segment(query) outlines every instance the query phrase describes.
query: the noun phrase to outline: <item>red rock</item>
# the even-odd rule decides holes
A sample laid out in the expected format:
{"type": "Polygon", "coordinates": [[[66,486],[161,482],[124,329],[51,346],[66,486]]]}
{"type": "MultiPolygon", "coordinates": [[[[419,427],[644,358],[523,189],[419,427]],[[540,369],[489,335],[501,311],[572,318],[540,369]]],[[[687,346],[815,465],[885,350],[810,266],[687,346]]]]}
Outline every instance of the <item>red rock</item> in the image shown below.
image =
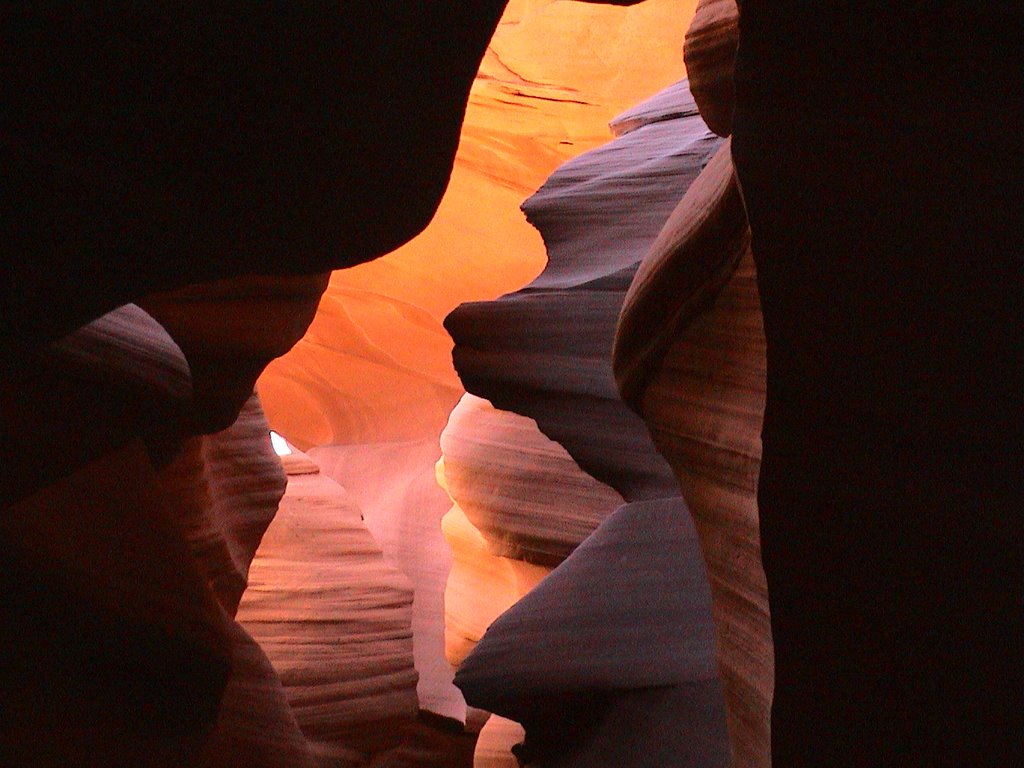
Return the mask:
{"type": "Polygon", "coordinates": [[[700,536],[714,600],[718,662],[725,694],[734,766],[767,766],[770,761],[770,715],[773,662],[767,591],[760,555],[756,489],[760,460],[760,433],[765,391],[764,339],[747,224],[727,142],[691,186],[641,264],[625,302],[616,338],[615,369],[622,393],[645,418],[657,446],[674,468],[700,536]]]}
{"type": "Polygon", "coordinates": [[[692,93],[703,118],[711,129],[725,138],[731,134],[735,97],[735,88],[733,80],[736,50],[739,37],[737,0],[700,0],[684,41],[684,56],[692,93]]]}

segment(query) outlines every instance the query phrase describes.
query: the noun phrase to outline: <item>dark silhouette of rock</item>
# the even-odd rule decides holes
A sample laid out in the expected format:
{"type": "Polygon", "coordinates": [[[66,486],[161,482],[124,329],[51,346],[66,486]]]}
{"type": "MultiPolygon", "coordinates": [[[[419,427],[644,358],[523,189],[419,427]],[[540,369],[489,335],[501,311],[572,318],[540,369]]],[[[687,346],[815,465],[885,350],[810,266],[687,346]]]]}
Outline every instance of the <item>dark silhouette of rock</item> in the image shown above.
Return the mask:
{"type": "Polygon", "coordinates": [[[430,219],[447,184],[469,88],[505,1],[391,4],[360,0],[332,8],[306,3],[280,10],[253,2],[222,9],[80,3],[73,8],[42,3],[13,10],[5,23],[3,56],[17,76],[4,78],[4,196],[10,207],[4,218],[0,308],[5,320],[2,338],[4,356],[58,337],[124,303],[154,292],[246,274],[312,274],[369,260],[390,251],[420,231],[430,219]]]}
{"type": "Polygon", "coordinates": [[[1024,533],[1021,512],[1022,359],[1022,266],[1018,230],[1021,168],[1019,5],[953,3],[940,14],[913,4],[872,4],[853,14],[843,4],[742,1],[732,149],[750,220],[767,344],[767,394],[759,491],[762,554],[769,589],[776,664],[772,727],[773,758],[776,765],[1014,765],[1022,761],[1024,718],[1021,654],[1011,650],[1024,634],[1024,533]]]}

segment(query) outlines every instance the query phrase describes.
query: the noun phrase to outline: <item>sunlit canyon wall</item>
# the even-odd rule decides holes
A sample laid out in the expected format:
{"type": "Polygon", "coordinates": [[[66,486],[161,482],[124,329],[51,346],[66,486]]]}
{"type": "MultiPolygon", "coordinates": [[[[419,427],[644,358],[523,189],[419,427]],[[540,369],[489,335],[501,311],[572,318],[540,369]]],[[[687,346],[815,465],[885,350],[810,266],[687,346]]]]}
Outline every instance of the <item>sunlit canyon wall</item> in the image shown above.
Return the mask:
{"type": "MultiPolygon", "coordinates": [[[[518,209],[560,163],[608,141],[611,118],[684,75],[681,44],[693,7],[685,2],[653,2],[625,10],[562,2],[509,5],[488,50],[471,94],[451,183],[433,222],[423,234],[403,248],[372,263],[334,273],[310,330],[289,354],[270,364],[258,385],[270,423],[350,493],[388,561],[406,575],[414,586],[413,619],[419,707],[462,724],[468,715],[462,696],[451,684],[453,669],[495,616],[562,559],[620,503],[618,493],[582,473],[560,446],[544,437],[530,421],[494,410],[484,401],[457,405],[464,389],[451,364],[452,342],[441,321],[462,302],[491,299],[526,284],[542,270],[547,258],[541,236],[518,209]],[[467,482],[444,483],[445,476],[467,465],[448,458],[437,468],[441,433],[453,412],[489,413],[503,425],[477,432],[480,442],[504,442],[508,472],[490,466],[498,457],[492,452],[478,470],[493,475],[486,483],[512,482],[526,498],[504,490],[509,511],[522,517],[519,528],[542,543],[549,536],[561,544],[540,544],[540,556],[515,549],[486,550],[487,525],[477,516],[492,503],[482,498],[454,508],[435,478],[439,477],[456,500],[467,482]],[[581,509],[569,483],[592,485],[601,500],[581,509]],[[542,471],[518,464],[524,450],[547,451],[542,471]],[[552,470],[549,462],[559,455],[568,473],[552,470]]],[[[453,432],[449,444],[475,438],[453,432]]]]}
{"type": "Polygon", "coordinates": [[[885,3],[854,17],[842,4],[744,1],[742,36],[732,1],[658,2],[624,10],[559,1],[506,2],[352,3],[200,9],[169,4],[20,5],[4,17],[3,214],[0,265],[0,573],[0,764],[23,766],[460,767],[868,765],[1005,766],[1022,764],[1019,637],[1024,633],[1020,515],[1021,274],[1013,183],[1019,176],[1019,87],[1011,87],[1021,8],[959,1],[948,16],[885,3]],[[268,420],[292,442],[273,451],[268,420]]]}
{"type": "MultiPolygon", "coordinates": [[[[566,562],[530,599],[541,626],[514,628],[511,643],[543,641],[549,616],[561,624],[563,651],[519,670],[504,657],[487,663],[488,641],[465,670],[463,688],[490,687],[532,731],[523,759],[541,759],[556,741],[590,732],[543,711],[550,696],[576,698],[566,713],[586,718],[594,707],[611,707],[621,725],[601,737],[612,745],[640,715],[649,734],[681,725],[692,733],[684,752],[602,749],[606,761],[682,759],[702,765],[722,762],[724,742],[703,572],[689,519],[676,501],[672,472],[613,390],[610,359],[614,322],[632,272],[667,214],[715,148],[683,86],[679,42],[693,9],[679,3],[653,2],[629,11],[563,3],[513,3],[500,23],[473,87],[451,184],[433,224],[416,241],[378,261],[327,276],[240,275],[193,285],[186,276],[146,275],[138,302],[109,312],[39,354],[41,371],[5,379],[5,428],[34,397],[39,413],[70,412],[102,438],[57,461],[38,461],[49,433],[40,430],[5,481],[11,536],[26,548],[11,555],[25,574],[12,607],[38,629],[62,609],[67,572],[89,585],[77,600],[104,608],[29,649],[31,631],[15,644],[10,700],[37,698],[48,705],[9,720],[4,749],[21,761],[177,763],[320,766],[465,764],[481,717],[468,711],[451,675],[497,616],[566,562]],[[522,286],[545,267],[545,248],[535,226],[553,243],[563,239],[568,262],[551,264],[539,281],[581,290],[551,313],[562,333],[574,333],[576,298],[588,307],[580,347],[544,374],[584,389],[597,382],[598,418],[610,418],[620,445],[595,439],[598,470],[584,447],[593,437],[570,406],[537,422],[463,393],[442,319],[462,303],[486,300],[522,286]],[[52,678],[24,679],[48,654],[102,673],[75,693],[100,709],[66,718],[60,666],[52,678]],[[640,622],[660,627],[625,655],[617,650],[605,666],[584,653],[571,665],[558,662],[580,643],[601,654],[636,641],[630,607],[659,592],[671,595],[640,622]],[[561,162],[604,144],[614,134],[621,142],[570,163],[581,175],[565,187],[556,175],[523,218],[518,208],[561,162]],[[281,468],[268,448],[267,425],[251,388],[269,362],[258,386],[271,423],[294,443],[281,468]],[[631,582],[613,578],[602,558],[650,561],[654,572],[631,582]],[[579,204],[591,219],[557,233],[539,222],[561,219],[579,204]],[[192,659],[160,700],[161,670],[184,657],[192,659]],[[162,720],[171,734],[150,749],[133,737],[162,720]],[[41,583],[30,562],[48,552],[54,569],[41,583]],[[584,596],[569,615],[558,617],[567,590],[584,596]],[[601,615],[601,632],[579,635],[575,625],[601,615]],[[166,605],[146,614],[160,590],[169,590],[166,605]],[[82,514],[65,519],[51,512],[68,504],[82,514]],[[668,84],[670,88],[634,110],[622,111],[668,84]],[[575,439],[550,428],[562,418],[575,439]],[[596,530],[596,536],[575,559],[567,559],[596,530]],[[52,732],[49,742],[31,738],[40,729],[52,732]],[[110,696],[124,711],[102,709],[110,696]],[[29,611],[26,597],[47,596],[29,611]]],[[[480,759],[508,763],[522,730],[495,716],[482,739],[480,759]]],[[[112,299],[83,280],[84,308],[69,303],[69,316],[112,299]]]]}

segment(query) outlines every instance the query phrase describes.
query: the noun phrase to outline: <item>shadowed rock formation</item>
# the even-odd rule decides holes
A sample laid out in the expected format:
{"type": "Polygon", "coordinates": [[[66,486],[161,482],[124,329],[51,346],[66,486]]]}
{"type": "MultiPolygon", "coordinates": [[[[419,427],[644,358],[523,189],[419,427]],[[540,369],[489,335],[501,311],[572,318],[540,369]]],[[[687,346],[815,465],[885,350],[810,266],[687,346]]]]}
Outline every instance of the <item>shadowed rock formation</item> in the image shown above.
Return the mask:
{"type": "Polygon", "coordinates": [[[734,73],[736,49],[738,41],[738,9],[735,0],[699,0],[693,20],[685,35],[684,54],[691,91],[703,118],[710,128],[720,136],[727,137],[731,133],[735,100],[734,73]]]}
{"type": "MultiPolygon", "coordinates": [[[[535,420],[542,432],[565,448],[584,470],[613,487],[628,501],[548,577],[495,622],[460,667],[456,680],[471,703],[523,722],[527,733],[519,758],[535,765],[724,765],[728,759],[721,695],[715,672],[706,578],[690,521],[668,467],[654,449],[643,423],[618,399],[611,373],[611,340],[622,301],[639,262],[666,219],[719,143],[699,118],[684,81],[614,120],[620,138],[563,165],[523,207],[530,221],[540,229],[549,251],[549,267],[528,287],[493,303],[463,305],[445,321],[456,341],[455,364],[469,390],[535,420]],[[660,573],[672,582],[657,585],[660,573]]],[[[481,525],[494,525],[494,519],[483,515],[481,525]]]]}
{"type": "MultiPolygon", "coordinates": [[[[76,610],[83,620],[51,638],[71,664],[98,675],[75,705],[97,715],[86,733],[61,720],[67,686],[76,678],[59,665],[25,688],[5,678],[12,702],[47,701],[8,720],[5,740],[53,730],[54,739],[14,754],[32,765],[32,749],[45,748],[56,763],[191,763],[201,747],[204,764],[307,765],[312,758],[271,667],[251,638],[229,620],[244,586],[248,562],[273,507],[233,474],[246,460],[232,455],[236,419],[265,363],[290,347],[309,321],[329,268],[365,262],[411,238],[432,215],[448,177],[470,84],[504,2],[470,2],[442,8],[359,2],[337,9],[294,8],[287,14],[253,6],[218,11],[80,4],[76,9],[39,6],[11,11],[3,48],[14,75],[4,81],[4,196],[13,206],[4,220],[5,257],[0,260],[0,346],[10,364],[2,381],[4,438],[20,450],[5,459],[2,492],[11,535],[28,537],[9,549],[14,592],[12,615],[43,616],[76,610]],[[134,589],[157,589],[74,558],[54,564],[54,585],[36,571],[33,525],[57,540],[91,514],[102,517],[83,540],[106,552],[130,504],[157,534],[170,517],[171,553],[161,557],[147,533],[137,558],[154,557],[181,581],[192,618],[161,615],[155,643],[169,645],[136,665],[131,653],[147,654],[148,596],[135,616],[134,589]],[[135,737],[103,723],[149,695],[157,716],[138,707],[146,726],[181,727],[188,737],[141,748],[135,737]],[[121,327],[128,352],[102,338],[121,327]],[[83,578],[81,589],[62,586],[68,568],[83,578]],[[42,347],[78,327],[80,333],[44,353],[42,347]],[[131,480],[103,497],[118,472],[131,480]],[[181,679],[155,695],[176,668],[181,679]],[[149,312],[115,306],[136,300],[149,312]],[[216,442],[197,436],[223,429],[216,442]],[[94,608],[109,601],[113,617],[94,608]],[[134,628],[118,635],[122,619],[134,628]]],[[[530,108],[558,90],[571,101],[572,86],[526,81],[511,70],[488,87],[530,108]]],[[[444,345],[438,320],[452,305],[393,304],[384,298],[373,308],[401,306],[404,318],[444,345]]],[[[48,644],[30,633],[11,639],[16,670],[44,669],[48,644]]],[[[440,405],[423,422],[442,422],[460,392],[449,367],[424,389],[440,405]]],[[[422,719],[404,753],[429,764],[433,724],[422,719]]],[[[628,77],[601,79],[601,93],[614,94],[646,76],[638,64],[628,77]]],[[[409,471],[405,505],[421,498],[427,472],[409,471]]],[[[434,286],[419,266],[397,274],[395,284],[434,286]]],[[[543,13],[532,2],[515,23],[525,35],[543,13]]],[[[565,130],[561,105],[546,115],[547,126],[565,130]]],[[[568,108],[592,116],[615,100],[568,108]]],[[[671,36],[669,24],[663,39],[644,52],[652,62],[671,36]]],[[[558,147],[543,162],[553,164],[571,150],[558,147]]],[[[253,480],[266,469],[253,453],[253,480]]],[[[593,132],[577,128],[566,145],[593,132]]],[[[501,50],[513,64],[518,44],[501,50]]],[[[668,3],[661,2],[658,19],[670,18],[668,3]]],[[[387,444],[377,456],[399,455],[387,444]]],[[[558,7],[552,18],[573,17],[558,7]]],[[[492,53],[492,69],[506,66],[492,53]]],[[[389,486],[383,499],[402,495],[389,486]]],[[[131,571],[144,582],[149,570],[131,571]]],[[[478,164],[485,177],[494,164],[478,164]]]]}
{"type": "Polygon", "coordinates": [[[550,572],[550,568],[492,554],[489,550],[487,540],[469,520],[458,505],[454,504],[441,520],[442,529],[453,558],[444,593],[445,650],[447,661],[456,668],[472,650],[494,620],[532,589],[550,572]]]}
{"type": "Polygon", "coordinates": [[[673,466],[699,533],[713,594],[719,666],[725,691],[734,766],[767,766],[770,762],[769,726],[772,685],[772,656],[767,593],[760,557],[756,489],[760,458],[760,431],[764,400],[764,339],[746,220],[727,142],[687,191],[643,261],[626,298],[617,332],[614,358],[617,380],[625,398],[646,420],[656,445],[673,466]]]}
{"type": "Polygon", "coordinates": [[[493,302],[464,304],[447,317],[446,326],[456,343],[452,357],[467,389],[493,402],[496,407],[519,412],[536,420],[542,432],[563,445],[585,471],[616,489],[626,500],[674,495],[679,491],[667,465],[657,454],[643,424],[619,399],[611,371],[610,355],[615,321],[635,269],[659,228],[718,144],[700,119],[683,83],[654,99],[655,109],[643,104],[614,121],[625,129],[617,141],[567,162],[523,207],[529,220],[540,229],[549,251],[549,264],[540,277],[524,289],[493,302]]]}
{"type": "MultiPolygon", "coordinates": [[[[186,359],[159,325],[138,307],[126,306],[69,336],[38,357],[35,369],[3,380],[3,427],[24,446],[22,470],[4,488],[5,571],[12,587],[5,597],[4,721],[0,733],[3,756],[23,765],[163,765],[299,767],[331,763],[363,764],[368,756],[397,744],[417,713],[409,615],[411,596],[400,575],[387,569],[354,510],[345,525],[317,531],[310,548],[310,528],[341,507],[292,493],[284,505],[284,518],[262,543],[266,554],[249,567],[286,488],[258,402],[252,394],[229,429],[211,436],[188,436],[197,426],[186,359]],[[63,427],[84,437],[60,461],[33,463],[58,437],[53,429],[27,430],[23,421],[54,425],[59,412],[63,427]],[[276,671],[262,648],[233,618],[249,578],[256,578],[264,598],[257,611],[248,597],[251,628],[275,659],[276,671]],[[280,530],[301,528],[306,523],[298,543],[304,556],[283,558],[280,530]],[[332,573],[348,600],[340,603],[323,590],[332,573]],[[329,532],[352,532],[334,543],[346,557],[336,558],[329,532]],[[305,588],[319,597],[319,603],[298,597],[305,588]],[[328,628],[339,622],[347,629],[342,635],[328,628]],[[367,583],[360,593],[357,574],[367,583]]],[[[235,369],[240,380],[250,375],[244,366],[235,369]]]]}
{"type": "Polygon", "coordinates": [[[458,670],[456,681],[470,702],[524,723],[527,738],[517,754],[528,764],[547,765],[723,766],[729,759],[720,692],[715,672],[707,584],[691,520],[676,499],[627,504],[619,509],[560,566],[494,624],[458,670]]]}
{"type": "MultiPolygon", "coordinates": [[[[253,557],[285,491],[280,463],[269,443],[267,426],[257,397],[251,394],[233,425],[220,433],[188,439],[178,457],[160,473],[160,484],[196,558],[198,568],[228,616],[235,617],[251,568],[253,557]]],[[[230,765],[242,754],[250,764],[267,768],[285,765],[314,766],[312,754],[289,705],[278,674],[263,649],[243,627],[232,621],[228,626],[232,667],[213,732],[204,745],[197,764],[208,767],[230,765]]]]}
{"type": "Polygon", "coordinates": [[[441,438],[445,489],[485,538],[491,554],[552,566],[562,562],[623,500],[619,494],[581,471],[563,447],[542,435],[533,421],[508,411],[499,411],[481,398],[466,394],[455,409],[441,438]]]}
{"type": "MultiPolygon", "coordinates": [[[[17,9],[3,48],[21,75],[5,82],[6,190],[14,208],[5,222],[2,349],[15,366],[3,382],[4,423],[26,448],[3,475],[5,511],[29,503],[39,525],[48,525],[57,487],[72,481],[74,497],[105,490],[106,473],[125,470],[133,480],[95,511],[114,516],[141,493],[143,516],[170,517],[182,559],[165,558],[199,596],[182,602],[202,608],[183,631],[207,680],[200,685],[182,665],[184,697],[192,700],[188,740],[135,756],[134,764],[191,762],[204,737],[201,762],[306,765],[313,757],[284,701],[297,686],[281,687],[260,649],[229,617],[237,605],[255,546],[271,515],[273,488],[248,488],[238,478],[246,451],[233,448],[266,431],[262,419],[235,419],[265,363],[291,346],[309,320],[328,268],[362,262],[392,248],[424,227],[447,180],[469,84],[503,3],[477,2],[450,8],[383,8],[362,2],[333,12],[300,8],[286,20],[274,10],[246,8],[220,12],[133,8],[17,9]],[[89,341],[95,327],[45,362],[36,359],[40,347],[132,298],[147,310],[115,310],[102,320],[151,337],[120,360],[117,345],[89,341]],[[60,458],[45,455],[46,440],[69,433],[94,436],[60,458]],[[19,407],[39,404],[33,440],[19,407]],[[159,482],[157,506],[150,505],[148,483],[159,482]],[[65,407],[75,414],[58,425],[53,417],[65,407]],[[215,440],[197,436],[226,428],[215,440]]],[[[528,104],[562,90],[571,103],[571,88],[530,81],[508,68],[528,104]]],[[[331,738],[300,708],[299,726],[314,734],[318,753],[331,738]]],[[[515,44],[492,56],[494,67],[515,66],[515,44]]],[[[147,673],[130,665],[111,674],[134,684],[147,673]]],[[[131,738],[110,737],[102,747],[137,752],[131,738]]],[[[515,22],[525,34],[541,15],[533,6],[515,22]]],[[[77,759],[106,761],[104,750],[70,749],[77,759]]],[[[435,393],[440,402],[458,392],[439,376],[435,393]]],[[[602,80],[602,93],[628,88],[631,79],[602,80]]],[[[114,574],[111,589],[131,591],[130,580],[114,574]]],[[[131,646],[115,642],[100,667],[131,646]]],[[[411,311],[405,315],[436,336],[435,328],[411,311]]],[[[158,631],[176,641],[173,616],[158,631]]],[[[114,536],[106,523],[95,525],[94,536],[114,536]]],[[[270,465],[252,462],[254,481],[270,465]]],[[[573,16],[558,6],[549,15],[561,20],[573,16]]],[[[157,677],[169,673],[156,654],[157,677]]],[[[28,518],[12,516],[14,529],[28,518]]]]}
{"type": "Polygon", "coordinates": [[[584,540],[623,501],[620,495],[583,472],[562,447],[541,434],[534,421],[513,413],[494,409],[488,402],[467,393],[460,402],[441,437],[443,457],[438,464],[438,483],[448,492],[453,505],[441,522],[454,559],[445,594],[446,651],[449,661],[457,667],[496,618],[529,591],[584,540]]]}
{"type": "MultiPolygon", "coordinates": [[[[38,3],[11,9],[4,21],[3,256],[0,260],[0,428],[5,449],[1,481],[5,627],[0,632],[0,755],[15,765],[312,766],[314,757],[267,657],[231,617],[254,549],[280,488],[261,418],[247,405],[253,378],[302,331],[327,269],[368,261],[412,237],[433,214],[450,172],[467,95],[481,56],[501,75],[493,105],[520,99],[545,115],[544,133],[593,107],[581,90],[542,78],[528,63],[545,50],[568,64],[596,38],[568,3],[525,2],[509,22],[507,41],[484,51],[504,3],[355,3],[332,7],[181,9],[158,4],[38,3]],[[557,19],[572,36],[522,43],[542,19],[557,19]],[[235,300],[258,313],[243,320],[235,300]]],[[[855,15],[842,3],[742,2],[734,110],[727,109],[721,61],[731,34],[706,5],[688,44],[706,118],[722,133],[732,112],[733,148],[750,218],[767,347],[767,400],[759,499],[776,656],[773,749],[776,764],[1018,765],[1024,706],[1017,641],[1024,632],[1024,558],[1020,523],[1021,259],[1016,235],[1020,124],[1019,5],[957,2],[943,13],[914,4],[874,4],[855,15]]],[[[533,211],[551,247],[553,266],[529,291],[486,319],[494,330],[547,314],[555,328],[523,323],[512,373],[486,394],[521,402],[585,469],[646,509],[673,487],[673,474],[654,458],[639,421],[613,403],[609,332],[633,267],[683,189],[656,151],[642,174],[660,176],[648,186],[607,179],[632,212],[605,201],[588,210],[578,189],[549,210],[533,211]],[[592,241],[604,216],[622,233],[618,255],[592,241]],[[582,420],[562,419],[567,401],[585,405],[582,420]],[[599,431],[619,441],[598,446],[599,431]]],[[[643,382],[632,396],[653,423],[701,517],[731,516],[739,562],[711,561],[716,596],[750,565],[754,538],[745,494],[713,507],[751,474],[757,369],[744,364],[756,338],[746,259],[707,310],[665,319],[667,334],[639,352],[643,382]],[[742,406],[722,412],[720,393],[676,385],[721,382],[742,406]],[[717,313],[734,324],[735,337],[704,326],[717,313]]],[[[622,677],[596,698],[548,697],[554,714],[532,710],[525,757],[533,762],[667,764],[721,757],[717,725],[682,743],[635,738],[715,716],[715,688],[622,677]]],[[[741,670],[764,649],[755,623],[737,622],[723,657],[727,687],[748,681],[753,709],[730,714],[757,733],[765,686],[741,670]]],[[[394,281],[432,286],[430,302],[379,300],[370,313],[395,309],[439,349],[444,271],[422,279],[429,257],[394,281]]],[[[441,752],[466,758],[467,735],[421,714],[401,752],[427,765],[441,752]],[[453,747],[434,748],[447,727],[453,747]]],[[[651,107],[619,125],[624,137],[660,143],[658,126],[678,131],[687,118],[651,107]]],[[[416,460],[381,500],[423,498],[425,435],[405,434],[416,460]]],[[[435,424],[460,393],[446,371],[418,391],[432,402],[417,425],[435,424]]],[[[526,131],[475,148],[476,172],[509,182],[489,161],[530,145],[526,131]]],[[[483,525],[525,554],[537,547],[506,514],[483,525]]],[[[743,581],[728,616],[756,615],[758,586],[743,581]]],[[[671,161],[699,167],[713,147],[679,147],[671,161]]],[[[335,440],[345,420],[331,415],[309,432],[335,440]]],[[[465,368],[500,370],[501,347],[490,360],[464,358],[465,368]]],[[[519,194],[541,161],[490,201],[519,194]]],[[[671,658],[690,677],[696,644],[671,658]]],[[[562,596],[533,592],[540,605],[566,606],[562,596]]],[[[630,80],[613,65],[605,93],[630,80]]],[[[404,456],[385,443],[368,457],[404,456]]],[[[394,371],[411,359],[378,355],[394,371]]],[[[583,128],[558,141],[593,140],[583,128]]],[[[513,708],[545,687],[505,700],[513,708]]],[[[436,491],[425,519],[444,508],[436,491]]],[[[459,251],[442,237],[429,248],[459,251]]]]}
{"type": "Polygon", "coordinates": [[[304,764],[305,746],[265,656],[232,619],[249,561],[284,489],[259,406],[251,402],[229,432],[209,438],[187,437],[195,424],[187,366],[179,350],[155,321],[135,306],[113,312],[36,356],[36,366],[3,379],[3,424],[6,436],[24,447],[23,457],[39,459],[43,446],[58,444],[57,429],[81,436],[57,462],[25,462],[4,489],[5,572],[9,576],[3,637],[5,714],[0,736],[4,756],[22,765],[223,765],[224,752],[254,755],[254,764],[304,764]]]}
{"type": "Polygon", "coordinates": [[[452,503],[433,481],[438,437],[463,390],[451,364],[451,342],[441,320],[462,301],[490,299],[527,283],[544,267],[545,255],[540,234],[524,220],[518,206],[563,160],[607,140],[607,121],[642,95],[678,79],[683,70],[678,48],[693,3],[657,0],[626,10],[576,3],[515,0],[510,3],[485,54],[471,92],[451,182],[434,220],[421,236],[382,259],[333,273],[310,331],[288,355],[270,364],[258,385],[271,425],[314,458],[325,473],[353,494],[388,562],[403,571],[416,586],[413,615],[421,708],[452,718],[465,718],[465,704],[451,682],[452,672],[445,658],[444,597],[451,556],[441,534],[441,519],[452,503]]]}
{"type": "Polygon", "coordinates": [[[4,54],[21,75],[4,80],[5,196],[13,206],[5,221],[1,305],[6,324],[1,339],[5,357],[54,339],[120,305],[150,293],[246,274],[311,274],[372,259],[397,247],[425,227],[437,206],[450,174],[469,88],[505,3],[501,0],[478,0],[453,4],[386,4],[360,0],[333,9],[305,3],[285,11],[252,4],[221,10],[81,3],[72,9],[35,5],[14,10],[5,31],[4,54]]]}
{"type": "Polygon", "coordinates": [[[169,293],[148,295],[139,304],[165,328],[185,355],[191,375],[193,404],[199,422],[197,428],[205,434],[231,426],[243,403],[251,396],[255,382],[269,362],[288,351],[304,333],[312,320],[327,283],[327,274],[285,277],[241,276],[212,283],[188,286],[169,293]]]}
{"type": "Polygon", "coordinates": [[[473,768],[519,768],[520,764],[511,749],[521,743],[526,733],[519,724],[496,715],[492,715],[487,721],[480,733],[474,757],[473,768]]]}
{"type": "MultiPolygon", "coordinates": [[[[910,6],[874,6],[855,16],[838,6],[747,0],[740,4],[733,153],[749,216],[766,341],[767,371],[762,462],[758,489],[762,554],[770,597],[775,657],[772,750],[775,765],[795,766],[824,764],[1009,765],[1022,760],[1022,690],[1020,656],[1004,650],[1024,629],[1024,554],[1020,524],[1021,342],[1022,267],[1009,191],[1020,184],[1020,110],[1008,106],[1021,85],[1016,40],[1022,10],[958,3],[945,17],[910,6]],[[948,108],[950,75],[956,79],[956,108],[948,108]]],[[[686,376],[693,357],[669,351],[664,358],[664,389],[641,402],[642,408],[673,410],[694,395],[686,376]]],[[[709,93],[708,115],[726,112],[724,95],[709,93]]],[[[743,310],[738,294],[711,313],[743,310]]],[[[750,377],[729,366],[735,386],[750,377]]]]}

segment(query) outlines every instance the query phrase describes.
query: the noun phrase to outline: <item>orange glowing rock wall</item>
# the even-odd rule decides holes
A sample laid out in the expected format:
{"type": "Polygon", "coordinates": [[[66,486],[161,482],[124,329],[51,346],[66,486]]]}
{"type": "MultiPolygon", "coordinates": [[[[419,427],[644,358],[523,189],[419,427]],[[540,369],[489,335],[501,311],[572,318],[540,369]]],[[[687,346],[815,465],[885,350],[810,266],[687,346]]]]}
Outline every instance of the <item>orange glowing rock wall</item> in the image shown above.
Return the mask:
{"type": "Polygon", "coordinates": [[[654,0],[629,8],[562,2],[511,2],[488,48],[472,90],[449,188],[432,223],[417,239],[379,260],[334,273],[309,332],[289,354],[271,363],[257,384],[271,425],[318,461],[324,472],[352,492],[387,559],[410,577],[415,587],[414,622],[421,707],[460,720],[465,718],[465,704],[450,683],[452,672],[444,659],[443,598],[451,557],[439,523],[451,503],[434,482],[434,464],[440,454],[438,438],[463,391],[451,363],[451,340],[440,322],[463,301],[491,299],[521,286],[537,275],[545,264],[545,248],[537,231],[526,222],[518,207],[560,163],[607,140],[607,123],[622,110],[683,76],[682,39],[696,3],[685,0],[654,0]]]}

